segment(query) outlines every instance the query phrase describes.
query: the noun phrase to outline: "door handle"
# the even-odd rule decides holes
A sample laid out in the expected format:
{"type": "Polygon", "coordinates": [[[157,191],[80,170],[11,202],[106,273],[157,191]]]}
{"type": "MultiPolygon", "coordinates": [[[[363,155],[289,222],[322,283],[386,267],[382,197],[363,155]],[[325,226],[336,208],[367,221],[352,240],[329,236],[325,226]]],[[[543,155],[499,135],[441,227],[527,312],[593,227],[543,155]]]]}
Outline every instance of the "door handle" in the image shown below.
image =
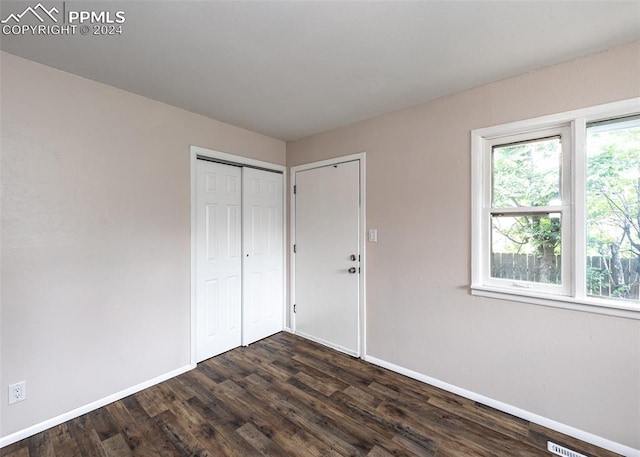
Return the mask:
{"type": "Polygon", "coordinates": [[[351,274],[355,274],[357,270],[355,267],[352,267],[348,269],[348,272],[351,274]]]}
{"type": "Polygon", "coordinates": [[[352,261],[356,261],[357,259],[356,255],[352,254],[351,256],[350,254],[350,260],[352,261]]]}

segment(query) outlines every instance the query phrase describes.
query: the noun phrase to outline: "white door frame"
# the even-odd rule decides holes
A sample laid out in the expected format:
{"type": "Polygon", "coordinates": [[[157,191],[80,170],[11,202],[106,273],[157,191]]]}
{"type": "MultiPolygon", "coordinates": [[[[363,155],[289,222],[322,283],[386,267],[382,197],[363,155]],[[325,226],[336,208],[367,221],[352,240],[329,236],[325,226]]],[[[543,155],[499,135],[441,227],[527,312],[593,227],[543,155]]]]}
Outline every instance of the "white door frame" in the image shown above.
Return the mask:
{"type": "Polygon", "coordinates": [[[358,318],[358,358],[364,358],[366,351],[366,248],[366,179],[366,152],[361,152],[354,154],[315,162],[292,167],[290,171],[290,231],[291,235],[290,244],[290,294],[289,319],[291,326],[291,331],[295,334],[295,315],[292,308],[295,303],[295,261],[294,246],[296,238],[295,220],[296,220],[294,187],[297,172],[353,161],[360,161],[360,225],[360,245],[361,265],[359,289],[358,318]]]}
{"type": "MultiPolygon", "coordinates": [[[[193,367],[197,366],[196,357],[196,245],[196,175],[196,161],[198,156],[210,158],[224,163],[228,163],[274,171],[283,173],[283,189],[287,189],[287,175],[285,166],[239,156],[192,145],[190,149],[190,182],[191,194],[190,198],[191,210],[191,248],[190,297],[190,311],[191,315],[190,324],[191,337],[190,348],[190,362],[193,367]]],[[[283,330],[286,326],[286,314],[287,298],[286,275],[287,267],[286,244],[287,233],[286,214],[286,192],[283,191],[283,221],[283,285],[283,330]]]]}

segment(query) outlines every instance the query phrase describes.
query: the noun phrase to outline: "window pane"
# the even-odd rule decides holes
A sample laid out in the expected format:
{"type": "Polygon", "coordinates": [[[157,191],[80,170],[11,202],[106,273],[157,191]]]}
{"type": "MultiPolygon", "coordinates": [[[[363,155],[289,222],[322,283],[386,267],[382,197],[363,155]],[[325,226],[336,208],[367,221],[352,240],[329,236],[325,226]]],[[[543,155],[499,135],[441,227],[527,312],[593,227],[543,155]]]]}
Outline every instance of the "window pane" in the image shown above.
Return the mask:
{"type": "Polygon", "coordinates": [[[622,119],[618,121],[592,125],[587,130],[587,192],[586,196],[587,212],[587,295],[609,297],[635,300],[639,300],[640,247],[640,119],[622,119]]]}
{"type": "Polygon", "coordinates": [[[492,207],[527,207],[560,205],[561,147],[560,136],[532,141],[497,146],[493,147],[492,156],[492,207]]]}
{"type": "Polygon", "coordinates": [[[558,212],[551,214],[530,214],[513,216],[497,214],[492,214],[491,265],[492,277],[549,284],[561,284],[561,216],[558,212]]]}

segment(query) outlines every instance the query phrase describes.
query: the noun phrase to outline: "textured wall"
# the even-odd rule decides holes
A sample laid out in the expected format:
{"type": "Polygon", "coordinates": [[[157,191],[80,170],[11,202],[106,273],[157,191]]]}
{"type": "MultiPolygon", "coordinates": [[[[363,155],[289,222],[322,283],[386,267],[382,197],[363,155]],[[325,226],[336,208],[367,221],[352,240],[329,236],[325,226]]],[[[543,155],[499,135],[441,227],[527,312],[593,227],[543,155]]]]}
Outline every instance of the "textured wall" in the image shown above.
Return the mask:
{"type": "Polygon", "coordinates": [[[378,229],[379,243],[367,245],[367,354],[574,427],[635,448],[640,448],[640,321],[470,296],[470,181],[471,177],[470,130],[478,128],[640,96],[640,43],[635,43],[477,88],[287,144],[287,166],[292,166],[363,151],[367,153],[367,227],[378,229]]]}
{"type": "Polygon", "coordinates": [[[2,236],[1,381],[0,386],[1,432],[4,436],[190,364],[190,144],[280,164],[285,163],[285,143],[7,54],[1,53],[1,120],[2,236]],[[7,407],[7,384],[27,380],[28,401],[7,407]]]}

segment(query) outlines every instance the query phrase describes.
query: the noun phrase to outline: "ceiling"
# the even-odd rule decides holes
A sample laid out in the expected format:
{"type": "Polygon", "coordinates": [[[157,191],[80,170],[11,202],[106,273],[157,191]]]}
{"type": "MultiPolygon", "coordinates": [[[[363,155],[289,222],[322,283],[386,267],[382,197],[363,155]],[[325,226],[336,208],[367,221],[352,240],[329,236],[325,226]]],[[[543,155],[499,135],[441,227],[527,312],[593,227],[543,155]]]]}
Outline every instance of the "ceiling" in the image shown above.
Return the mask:
{"type": "MultiPolygon", "coordinates": [[[[202,1],[77,1],[41,2],[45,5],[57,5],[68,10],[125,11],[126,19],[120,36],[1,36],[0,47],[7,52],[228,123],[284,140],[293,140],[528,71],[640,39],[640,1],[545,1],[428,1],[410,2],[202,1]]],[[[0,6],[2,20],[36,2],[4,2],[0,6]]]]}

